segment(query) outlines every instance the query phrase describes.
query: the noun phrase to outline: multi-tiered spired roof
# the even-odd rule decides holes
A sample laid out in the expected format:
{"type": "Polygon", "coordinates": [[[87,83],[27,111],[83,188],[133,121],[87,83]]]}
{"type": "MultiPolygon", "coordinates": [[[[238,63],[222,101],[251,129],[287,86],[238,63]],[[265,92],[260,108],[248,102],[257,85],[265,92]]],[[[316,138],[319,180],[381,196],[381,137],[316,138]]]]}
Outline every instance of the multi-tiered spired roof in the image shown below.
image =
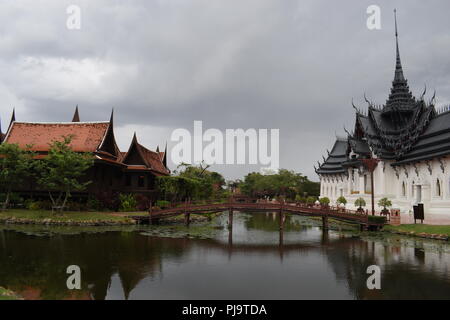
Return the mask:
{"type": "MultiPolygon", "coordinates": [[[[418,100],[414,97],[409,89],[408,82],[404,74],[400,56],[397,26],[397,21],[395,16],[395,24],[396,56],[394,77],[388,98],[383,106],[377,106],[365,99],[369,106],[367,113],[363,113],[355,107],[356,117],[354,132],[349,134],[346,140],[347,150],[345,159],[341,156],[342,161],[338,163],[330,156],[316,168],[317,174],[338,173],[338,171],[329,170],[331,162],[336,168],[339,164],[343,168],[347,164],[359,158],[375,157],[385,160],[393,160],[392,165],[396,165],[431,159],[450,154],[450,113],[448,107],[441,113],[437,113],[434,106],[434,95],[428,103],[424,100],[426,88],[418,100]]],[[[337,139],[336,143],[343,144],[342,139],[337,139]]]]}

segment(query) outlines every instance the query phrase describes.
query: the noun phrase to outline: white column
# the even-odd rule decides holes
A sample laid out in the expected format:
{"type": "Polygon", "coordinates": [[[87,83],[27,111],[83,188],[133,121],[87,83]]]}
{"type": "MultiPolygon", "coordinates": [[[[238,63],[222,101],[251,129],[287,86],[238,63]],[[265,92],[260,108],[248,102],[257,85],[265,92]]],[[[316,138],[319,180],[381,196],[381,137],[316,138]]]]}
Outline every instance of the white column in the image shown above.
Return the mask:
{"type": "Polygon", "coordinates": [[[379,170],[380,178],[380,184],[378,187],[379,191],[378,191],[381,197],[385,197],[384,196],[386,192],[385,183],[385,172],[383,172],[383,166],[385,166],[385,162],[380,162],[379,170]]]}
{"type": "Polygon", "coordinates": [[[351,176],[351,172],[349,168],[348,172],[347,187],[347,194],[344,196],[351,195],[352,187],[351,176]]]}
{"type": "Polygon", "coordinates": [[[364,175],[359,175],[359,193],[363,195],[365,193],[364,182],[364,175]]]}

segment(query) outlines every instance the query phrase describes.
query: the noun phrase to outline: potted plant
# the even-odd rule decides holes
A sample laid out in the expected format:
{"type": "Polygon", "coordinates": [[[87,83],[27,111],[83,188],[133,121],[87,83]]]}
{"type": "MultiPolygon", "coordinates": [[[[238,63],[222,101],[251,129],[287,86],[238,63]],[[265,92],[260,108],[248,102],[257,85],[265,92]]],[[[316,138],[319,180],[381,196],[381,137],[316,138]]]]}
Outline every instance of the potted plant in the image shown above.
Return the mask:
{"type": "Polygon", "coordinates": [[[387,208],[392,206],[392,203],[388,198],[384,197],[386,198],[381,198],[378,202],[378,206],[383,207],[382,212],[381,210],[381,215],[389,215],[390,212],[389,211],[387,208]]]}
{"type": "Polygon", "coordinates": [[[366,204],[365,200],[361,197],[357,199],[356,199],[354,204],[357,208],[358,206],[357,212],[364,213],[364,211],[363,207],[367,206],[366,205],[366,204]]]}
{"type": "Polygon", "coordinates": [[[340,196],[336,201],[338,205],[339,208],[345,210],[345,206],[347,203],[347,201],[345,197],[344,196],[340,196]]]}
{"type": "Polygon", "coordinates": [[[312,196],[308,196],[306,199],[306,204],[309,206],[307,207],[312,207],[316,199],[316,198],[312,196]]]}
{"type": "Polygon", "coordinates": [[[319,199],[320,205],[323,207],[328,207],[330,202],[330,199],[327,197],[323,197],[319,199]]]}

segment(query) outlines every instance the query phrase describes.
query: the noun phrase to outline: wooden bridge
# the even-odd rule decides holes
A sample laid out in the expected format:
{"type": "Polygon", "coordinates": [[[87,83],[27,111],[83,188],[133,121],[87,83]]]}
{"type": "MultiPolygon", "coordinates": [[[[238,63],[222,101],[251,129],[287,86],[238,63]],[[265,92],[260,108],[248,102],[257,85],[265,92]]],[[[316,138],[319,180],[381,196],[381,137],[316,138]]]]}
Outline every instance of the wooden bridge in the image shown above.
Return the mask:
{"type": "Polygon", "coordinates": [[[229,227],[232,227],[233,219],[233,212],[237,211],[274,212],[280,212],[280,230],[284,225],[286,213],[307,216],[321,217],[323,228],[328,230],[328,222],[329,218],[356,224],[360,225],[362,230],[374,229],[379,230],[384,224],[370,221],[368,213],[333,207],[324,207],[317,205],[308,205],[297,203],[285,203],[253,202],[248,203],[240,202],[236,202],[231,200],[225,203],[216,203],[198,204],[187,202],[179,204],[171,208],[159,210],[150,210],[148,216],[130,216],[134,219],[140,222],[153,224],[157,223],[161,220],[175,216],[184,215],[185,223],[188,226],[190,222],[190,214],[194,213],[197,214],[226,211],[229,211],[229,227]]]}

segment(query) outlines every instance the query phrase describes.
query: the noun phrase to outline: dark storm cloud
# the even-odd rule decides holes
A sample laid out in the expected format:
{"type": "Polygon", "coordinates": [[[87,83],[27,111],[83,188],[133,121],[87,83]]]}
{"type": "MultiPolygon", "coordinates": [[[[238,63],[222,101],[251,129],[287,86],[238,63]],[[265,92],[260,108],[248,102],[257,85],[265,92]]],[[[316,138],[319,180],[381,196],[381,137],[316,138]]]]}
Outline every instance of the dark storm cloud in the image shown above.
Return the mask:
{"type": "MultiPolygon", "coordinates": [[[[450,24],[446,15],[450,8],[450,4],[445,0],[428,3],[421,1],[300,1],[256,0],[234,1],[105,1],[9,1],[0,3],[0,94],[2,98],[0,114],[4,128],[11,107],[15,106],[19,120],[62,121],[70,119],[75,105],[79,104],[82,120],[108,120],[111,108],[115,108],[115,122],[120,146],[125,150],[134,130],[141,141],[152,148],[165,143],[174,127],[192,129],[194,120],[203,120],[204,128],[280,128],[280,162],[282,167],[296,170],[316,178],[312,167],[331,146],[336,132],[342,136],[344,124],[349,130],[353,127],[354,114],[350,104],[352,97],[359,107],[365,108],[363,93],[380,105],[386,100],[394,69],[393,7],[398,9],[401,58],[411,89],[415,95],[420,95],[425,82],[429,91],[437,90],[437,103],[442,104],[450,102],[449,72],[450,68],[450,24]],[[81,30],[68,31],[66,27],[66,9],[71,3],[81,7],[81,30]],[[373,3],[381,7],[381,30],[370,31],[366,27],[366,8],[373,3]]],[[[246,166],[216,167],[230,177],[238,177],[255,168],[246,166]]]]}

